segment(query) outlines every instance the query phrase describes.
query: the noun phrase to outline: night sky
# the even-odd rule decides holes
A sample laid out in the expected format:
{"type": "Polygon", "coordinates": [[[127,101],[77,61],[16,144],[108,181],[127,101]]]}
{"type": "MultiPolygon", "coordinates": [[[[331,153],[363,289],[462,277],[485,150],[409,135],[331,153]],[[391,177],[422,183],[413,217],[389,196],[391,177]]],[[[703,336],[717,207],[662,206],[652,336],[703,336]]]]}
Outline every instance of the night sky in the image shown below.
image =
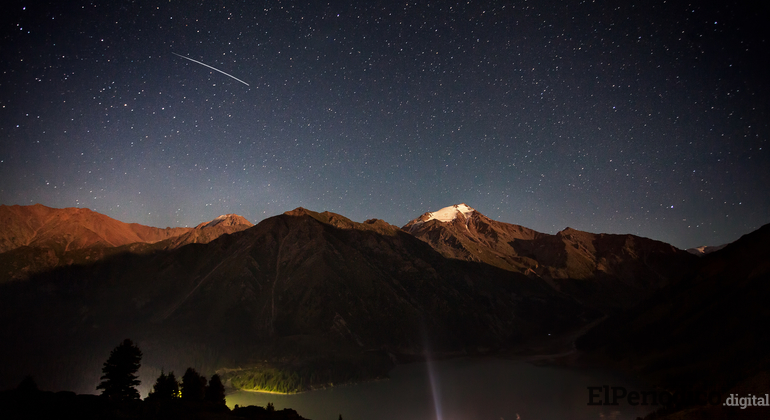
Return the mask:
{"type": "Polygon", "coordinates": [[[770,221],[770,9],[761,2],[596,1],[402,2],[174,1],[52,2],[3,1],[0,38],[0,204],[86,207],[123,221],[155,226],[193,226],[225,213],[238,213],[253,222],[299,207],[339,213],[358,221],[376,217],[399,226],[428,211],[463,202],[492,218],[552,234],[568,226],[593,232],[630,233],[665,241],[681,248],[726,243],[770,221]]]}

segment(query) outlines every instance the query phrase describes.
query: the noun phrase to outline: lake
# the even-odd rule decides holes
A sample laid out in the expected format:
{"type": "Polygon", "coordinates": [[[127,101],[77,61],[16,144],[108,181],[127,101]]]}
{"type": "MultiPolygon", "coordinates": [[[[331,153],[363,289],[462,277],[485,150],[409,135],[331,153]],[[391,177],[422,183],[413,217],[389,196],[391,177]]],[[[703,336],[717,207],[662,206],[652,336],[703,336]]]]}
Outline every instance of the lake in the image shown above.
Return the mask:
{"type": "Polygon", "coordinates": [[[588,406],[588,386],[624,386],[630,391],[646,391],[650,389],[639,382],[616,374],[594,370],[534,366],[526,361],[488,358],[463,358],[401,365],[391,371],[389,380],[350,385],[292,395],[269,394],[240,391],[227,396],[227,403],[231,408],[236,404],[265,406],[271,401],[276,409],[293,408],[303,417],[314,420],[337,420],[340,415],[346,420],[432,420],[527,420],[598,419],[633,420],[654,410],[652,406],[630,406],[624,401],[619,406],[588,406]]]}

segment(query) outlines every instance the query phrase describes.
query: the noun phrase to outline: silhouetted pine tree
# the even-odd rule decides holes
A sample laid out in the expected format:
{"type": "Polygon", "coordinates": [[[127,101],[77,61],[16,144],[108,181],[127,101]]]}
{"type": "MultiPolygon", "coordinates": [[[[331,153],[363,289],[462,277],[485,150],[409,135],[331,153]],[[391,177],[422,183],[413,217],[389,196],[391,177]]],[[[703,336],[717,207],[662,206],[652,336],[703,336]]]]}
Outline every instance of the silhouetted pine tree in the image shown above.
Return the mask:
{"type": "Polygon", "coordinates": [[[206,381],[205,377],[200,376],[196,370],[192,368],[188,368],[183,376],[181,385],[182,399],[188,401],[202,401],[204,400],[206,385],[206,381]]]}
{"type": "Polygon", "coordinates": [[[167,376],[163,371],[157,379],[152,391],[148,395],[147,399],[167,400],[171,400],[179,398],[179,385],[173,372],[170,372],[167,376]]]}
{"type": "Polygon", "coordinates": [[[205,392],[205,400],[213,403],[220,404],[226,404],[225,395],[225,390],[220,378],[218,374],[214,374],[211,378],[205,392]]]}
{"type": "Polygon", "coordinates": [[[142,353],[137,346],[135,346],[131,340],[125,339],[119,346],[113,349],[108,360],[104,363],[103,372],[102,381],[96,388],[102,390],[102,395],[114,401],[123,401],[139,399],[139,392],[134,388],[140,384],[136,374],[140,366],[142,353]]]}

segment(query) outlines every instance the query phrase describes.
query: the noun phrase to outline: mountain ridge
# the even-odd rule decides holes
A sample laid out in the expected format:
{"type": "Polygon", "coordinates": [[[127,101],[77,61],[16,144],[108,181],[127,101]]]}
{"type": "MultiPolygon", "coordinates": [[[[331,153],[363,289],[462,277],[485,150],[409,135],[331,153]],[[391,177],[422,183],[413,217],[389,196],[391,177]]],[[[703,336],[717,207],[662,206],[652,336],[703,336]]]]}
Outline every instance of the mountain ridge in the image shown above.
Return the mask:
{"type": "Polygon", "coordinates": [[[85,208],[71,208],[58,209],[36,204],[31,206],[10,206],[0,205],[0,218],[4,228],[0,235],[0,252],[6,252],[22,246],[43,247],[55,247],[64,246],[64,250],[69,250],[71,245],[75,249],[98,246],[119,246],[137,242],[153,243],[179,235],[189,230],[189,228],[156,228],[133,223],[125,223],[85,208]]]}
{"type": "Polygon", "coordinates": [[[0,282],[26,279],[31,275],[61,265],[92,262],[117,252],[143,252],[160,249],[168,249],[192,243],[208,242],[223,234],[228,234],[253,226],[245,218],[235,215],[227,215],[201,224],[195,228],[157,228],[134,223],[125,223],[85,208],[70,208],[58,209],[36,204],[31,206],[0,206],[0,282]]]}
{"type": "Polygon", "coordinates": [[[656,290],[676,280],[695,262],[694,256],[663,242],[628,234],[596,234],[577,230],[568,227],[554,235],[538,232],[522,226],[492,220],[464,203],[425,214],[407,223],[403,229],[428,243],[446,257],[471,261],[478,261],[543,280],[559,291],[564,292],[586,303],[606,311],[632,305],[656,290]],[[452,209],[456,210],[455,217],[435,218],[435,213],[449,215],[452,209]]]}
{"type": "MultiPolygon", "coordinates": [[[[583,354],[583,361],[629,370],[672,392],[686,393],[701,390],[718,393],[725,397],[730,394],[747,395],[762,395],[766,392],[770,369],[770,337],[757,327],[770,323],[770,314],[767,310],[767,300],[770,294],[770,223],[717,250],[699,258],[697,266],[680,281],[659,291],[625,313],[609,318],[577,340],[575,345],[583,354]]],[[[766,418],[770,411],[767,407],[723,412],[732,409],[717,405],[696,404],[695,407],[682,406],[668,417],[650,415],[646,418],[766,418]]]]}

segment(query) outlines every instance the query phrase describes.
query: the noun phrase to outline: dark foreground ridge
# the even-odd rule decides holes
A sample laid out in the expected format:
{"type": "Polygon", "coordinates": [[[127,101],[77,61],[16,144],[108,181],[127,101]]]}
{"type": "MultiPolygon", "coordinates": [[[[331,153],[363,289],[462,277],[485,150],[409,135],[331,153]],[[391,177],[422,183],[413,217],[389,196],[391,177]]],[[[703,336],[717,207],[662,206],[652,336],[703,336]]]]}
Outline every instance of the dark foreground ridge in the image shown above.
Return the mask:
{"type": "Polygon", "coordinates": [[[162,401],[142,400],[115,402],[101,396],[86,394],[77,394],[69,391],[53,392],[19,388],[0,392],[0,417],[7,420],[18,419],[26,419],[67,418],[84,420],[93,419],[235,419],[276,420],[304,420],[296,411],[291,409],[273,410],[258,406],[237,407],[232,410],[225,405],[207,402],[185,401],[162,401]]]}
{"type": "MultiPolygon", "coordinates": [[[[723,248],[702,257],[702,263],[681,280],[665,288],[625,313],[608,319],[576,341],[577,348],[595,360],[637,372],[672,394],[720,394],[722,404],[732,395],[736,397],[765,396],[770,388],[770,336],[766,333],[770,318],[766,302],[770,293],[770,225],[766,225],[723,248]]],[[[663,408],[646,419],[741,419],[770,418],[770,407],[749,406],[742,409],[720,404],[693,403],[663,408]]]]}

